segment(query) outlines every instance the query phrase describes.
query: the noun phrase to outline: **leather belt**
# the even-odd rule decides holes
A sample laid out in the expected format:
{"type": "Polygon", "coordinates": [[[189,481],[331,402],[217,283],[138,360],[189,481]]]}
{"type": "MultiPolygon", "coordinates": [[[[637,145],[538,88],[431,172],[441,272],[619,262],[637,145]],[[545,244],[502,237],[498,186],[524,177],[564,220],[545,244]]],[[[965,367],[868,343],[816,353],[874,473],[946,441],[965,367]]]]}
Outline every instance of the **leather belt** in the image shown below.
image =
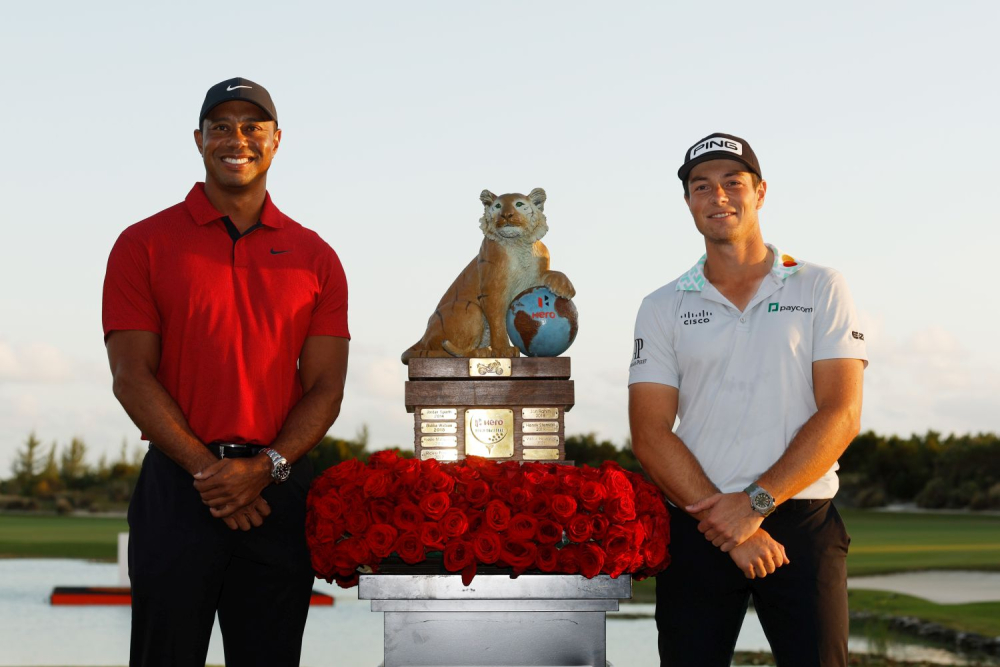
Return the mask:
{"type": "Polygon", "coordinates": [[[218,459],[229,458],[246,458],[256,456],[266,447],[261,445],[213,442],[206,445],[218,459]]]}

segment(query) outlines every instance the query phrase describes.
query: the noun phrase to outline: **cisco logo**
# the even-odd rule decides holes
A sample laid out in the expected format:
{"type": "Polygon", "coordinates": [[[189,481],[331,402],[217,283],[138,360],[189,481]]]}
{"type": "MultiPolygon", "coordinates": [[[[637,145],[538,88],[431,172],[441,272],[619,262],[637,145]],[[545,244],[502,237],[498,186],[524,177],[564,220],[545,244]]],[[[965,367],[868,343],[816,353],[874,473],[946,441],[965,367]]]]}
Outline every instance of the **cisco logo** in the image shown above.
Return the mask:
{"type": "Polygon", "coordinates": [[[681,315],[683,325],[692,325],[705,323],[709,323],[712,316],[711,312],[704,309],[697,313],[688,312],[681,315]]]}

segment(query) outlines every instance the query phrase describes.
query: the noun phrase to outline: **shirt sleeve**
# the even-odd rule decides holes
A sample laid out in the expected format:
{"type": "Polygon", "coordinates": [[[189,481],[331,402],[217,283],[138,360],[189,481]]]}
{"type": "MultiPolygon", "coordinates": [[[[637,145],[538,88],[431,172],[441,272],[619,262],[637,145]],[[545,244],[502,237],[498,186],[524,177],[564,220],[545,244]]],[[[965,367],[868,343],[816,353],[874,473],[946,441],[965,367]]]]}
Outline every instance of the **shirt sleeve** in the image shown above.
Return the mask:
{"type": "Polygon", "coordinates": [[[314,310],[307,336],[332,336],[350,339],[348,324],[348,287],[345,272],[339,259],[334,250],[329,249],[328,259],[321,273],[321,291],[314,310]]]}
{"type": "Polygon", "coordinates": [[[662,308],[648,296],[640,307],[636,320],[629,376],[629,385],[646,382],[668,385],[679,389],[679,373],[674,344],[673,327],[664,324],[662,308]]]}
{"type": "Polygon", "coordinates": [[[833,272],[830,280],[820,287],[816,299],[816,315],[813,321],[813,361],[841,358],[862,359],[867,368],[868,362],[864,332],[860,326],[852,297],[843,276],[838,272],[833,272]]]}
{"type": "Polygon", "coordinates": [[[126,230],[117,240],[110,254],[104,283],[102,305],[102,320],[105,340],[111,332],[118,330],[141,330],[161,334],[160,314],[156,306],[151,287],[149,253],[144,245],[126,230]]]}

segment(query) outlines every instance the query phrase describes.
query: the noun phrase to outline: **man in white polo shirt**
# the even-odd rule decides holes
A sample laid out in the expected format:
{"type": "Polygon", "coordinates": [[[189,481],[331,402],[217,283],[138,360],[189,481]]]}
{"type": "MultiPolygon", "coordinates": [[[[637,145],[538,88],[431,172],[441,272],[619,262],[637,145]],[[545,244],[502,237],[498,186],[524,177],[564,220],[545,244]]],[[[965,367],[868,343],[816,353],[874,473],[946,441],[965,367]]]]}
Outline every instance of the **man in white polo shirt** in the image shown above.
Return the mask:
{"type": "Polygon", "coordinates": [[[837,459],[860,429],[863,369],[867,364],[865,342],[846,283],[837,271],[798,260],[763,241],[758,218],[767,190],[757,158],[746,140],[717,132],[688,149],[679,172],[686,200],[707,252],[687,273],[644,298],[637,318],[629,384],[629,410],[634,452],[649,475],[671,501],[671,564],[657,579],[657,619],[661,665],[729,666],[750,596],[778,663],[797,667],[846,665],[848,624],[846,582],[847,532],[831,500],[838,488],[837,459]]]}

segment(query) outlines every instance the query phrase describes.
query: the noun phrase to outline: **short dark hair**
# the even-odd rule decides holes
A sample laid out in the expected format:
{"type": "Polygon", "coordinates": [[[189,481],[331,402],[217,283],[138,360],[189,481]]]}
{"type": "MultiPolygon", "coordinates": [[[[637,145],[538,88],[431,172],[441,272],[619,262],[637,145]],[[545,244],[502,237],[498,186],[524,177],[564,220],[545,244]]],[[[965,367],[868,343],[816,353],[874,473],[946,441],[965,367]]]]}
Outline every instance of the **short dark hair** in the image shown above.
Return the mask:
{"type": "MultiPolygon", "coordinates": [[[[755,190],[759,185],[762,179],[755,173],[746,169],[746,173],[750,174],[752,181],[752,185],[755,190]]],[[[689,198],[690,194],[689,189],[689,180],[685,179],[682,183],[683,183],[683,190],[685,199],[689,198]]]]}

